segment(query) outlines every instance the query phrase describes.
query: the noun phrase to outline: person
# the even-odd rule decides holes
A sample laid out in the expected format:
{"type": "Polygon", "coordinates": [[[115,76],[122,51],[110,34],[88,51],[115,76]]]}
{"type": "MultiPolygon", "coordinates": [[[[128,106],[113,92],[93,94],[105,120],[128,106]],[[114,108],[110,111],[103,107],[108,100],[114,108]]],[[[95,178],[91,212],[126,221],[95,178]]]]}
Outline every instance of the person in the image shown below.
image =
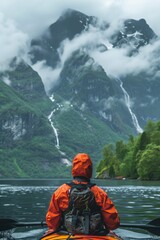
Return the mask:
{"type": "MultiPolygon", "coordinates": [[[[79,153],[73,158],[72,165],[72,173],[73,179],[72,184],[63,183],[53,194],[49,206],[46,216],[46,222],[48,226],[50,232],[53,231],[57,231],[64,221],[64,217],[70,204],[70,196],[72,187],[81,185],[82,186],[89,186],[90,190],[94,196],[95,201],[100,210],[101,214],[101,223],[108,233],[111,230],[113,230],[119,227],[120,223],[118,212],[115,207],[114,204],[106,192],[95,184],[91,184],[90,180],[92,176],[92,161],[89,155],[85,153],[79,153]]],[[[98,225],[93,224],[97,230],[99,229],[98,225]]],[[[90,232],[89,230],[88,234],[94,234],[96,231],[90,232]]],[[[73,218],[70,223],[73,224],[73,218]]],[[[96,216],[95,219],[99,219],[96,216]]],[[[73,214],[73,209],[72,212],[73,214]]]]}

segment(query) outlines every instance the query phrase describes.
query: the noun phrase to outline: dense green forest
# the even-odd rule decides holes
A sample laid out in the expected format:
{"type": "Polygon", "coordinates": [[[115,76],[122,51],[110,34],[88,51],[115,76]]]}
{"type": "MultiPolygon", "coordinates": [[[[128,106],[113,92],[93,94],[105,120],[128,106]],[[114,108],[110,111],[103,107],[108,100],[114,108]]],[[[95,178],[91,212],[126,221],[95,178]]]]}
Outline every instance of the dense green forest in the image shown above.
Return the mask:
{"type": "Polygon", "coordinates": [[[127,143],[123,141],[117,141],[115,145],[110,144],[105,146],[103,150],[103,158],[100,162],[97,167],[97,177],[101,178],[108,177],[122,176],[126,178],[138,179],[145,180],[160,180],[160,121],[157,122],[149,121],[148,122],[144,129],[143,133],[142,133],[135,137],[131,136],[130,137],[127,143]]]}

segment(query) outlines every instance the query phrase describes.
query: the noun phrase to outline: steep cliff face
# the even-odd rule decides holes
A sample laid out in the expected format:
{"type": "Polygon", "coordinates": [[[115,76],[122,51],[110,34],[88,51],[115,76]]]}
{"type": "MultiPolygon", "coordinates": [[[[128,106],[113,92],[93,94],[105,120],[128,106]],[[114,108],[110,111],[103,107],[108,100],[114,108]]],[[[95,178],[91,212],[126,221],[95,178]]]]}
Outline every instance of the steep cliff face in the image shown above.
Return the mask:
{"type": "Polygon", "coordinates": [[[127,45],[131,47],[133,49],[137,49],[150,43],[150,41],[156,39],[157,37],[157,36],[146,22],[145,19],[136,20],[132,19],[128,19],[126,20],[125,20],[122,26],[122,29],[113,35],[112,38],[113,43],[114,47],[121,47],[125,45],[127,45]]]}
{"type": "Polygon", "coordinates": [[[50,101],[46,95],[42,82],[40,78],[36,72],[34,72],[32,68],[23,62],[16,64],[14,70],[8,71],[2,74],[1,75],[1,101],[4,103],[1,106],[1,122],[3,120],[2,129],[11,132],[14,140],[18,139],[21,137],[34,136],[35,132],[38,132],[42,123],[44,116],[44,112],[49,113],[50,107],[50,101]],[[8,85],[5,84],[5,79],[8,79],[8,85]],[[45,102],[47,107],[44,108],[45,102]]]}
{"type": "Polygon", "coordinates": [[[55,67],[60,60],[58,49],[63,41],[63,40],[67,39],[72,40],[75,36],[80,34],[84,31],[87,31],[90,25],[95,25],[97,20],[95,17],[91,17],[79,12],[71,9],[66,10],[64,13],[56,22],[49,26],[49,27],[40,38],[32,40],[31,45],[31,50],[32,60],[34,64],[38,61],[45,60],[48,66],[55,67]]]}
{"type": "Polygon", "coordinates": [[[54,169],[56,169],[56,163],[57,161],[57,169],[60,165],[59,160],[59,155],[58,151],[55,147],[55,140],[53,132],[47,117],[51,110],[51,102],[44,91],[44,87],[40,78],[31,68],[23,63],[21,63],[12,71],[3,73],[1,76],[0,85],[0,137],[0,177],[27,177],[48,176],[54,175],[54,169]],[[53,167],[54,163],[55,167],[53,167]]]}
{"type": "Polygon", "coordinates": [[[135,112],[138,119],[140,125],[143,127],[145,126],[148,120],[159,121],[160,117],[160,111],[159,106],[160,102],[160,98],[158,93],[160,88],[160,84],[159,77],[155,77],[154,75],[146,75],[146,73],[142,73],[144,74],[139,74],[135,76],[128,76],[123,79],[124,85],[124,86],[127,90],[131,100],[132,100],[132,108],[133,112],[135,112]]]}
{"type": "MultiPolygon", "coordinates": [[[[144,70],[138,73],[134,72],[130,74],[121,74],[120,80],[117,78],[116,73],[108,74],[107,70],[94,59],[93,51],[101,52],[102,54],[107,51],[112,51],[112,49],[127,49],[125,54],[129,61],[134,61],[129,56],[134,58],[139,52],[141,48],[153,42],[157,39],[157,35],[153,31],[144,19],[137,20],[131,19],[125,20],[116,31],[111,34],[108,39],[104,34],[103,42],[101,37],[92,42],[88,36],[88,41],[81,38],[82,35],[87,36],[93,27],[97,33],[107,31],[109,24],[105,22],[101,23],[95,18],[70,9],[53,24],[49,28],[45,34],[35,44],[37,50],[36,55],[33,49],[34,61],[44,60],[55,70],[59,64],[63,65],[57,84],[53,89],[50,89],[50,94],[56,93],[65,99],[70,101],[81,108],[81,106],[86,107],[93,113],[108,124],[115,131],[119,130],[121,132],[125,131],[126,126],[132,128],[131,132],[137,132],[137,128],[135,125],[133,118],[138,118],[134,121],[139,121],[143,129],[149,117],[152,119],[158,119],[160,115],[157,105],[159,98],[157,93],[155,97],[156,90],[160,88],[158,78],[146,73],[144,70]],[[67,38],[71,41],[70,52],[67,58],[63,59],[65,54],[65,42],[67,38]],[[40,43],[42,39],[46,46],[51,49],[44,53],[43,57],[38,57],[44,46],[40,43]],[[47,60],[57,55],[57,59],[52,62],[47,60]],[[147,93],[149,90],[148,83],[152,88],[149,97],[147,93]],[[155,110],[153,107],[153,102],[155,102],[155,110]],[[149,112],[148,116],[146,113],[147,109],[149,112]],[[78,44],[78,42],[82,41],[82,44],[78,44]],[[56,51],[56,55],[52,51],[56,51]]],[[[126,68],[125,64],[122,68],[126,68]]]]}
{"type": "Polygon", "coordinates": [[[52,91],[71,103],[76,109],[80,114],[90,112],[94,116],[101,122],[105,124],[111,128],[113,132],[121,133],[125,135],[129,129],[133,127],[131,120],[129,118],[129,114],[128,110],[124,104],[123,101],[119,101],[119,99],[123,98],[123,93],[119,85],[119,81],[116,79],[111,79],[106,73],[102,67],[94,62],[94,60],[83,52],[77,51],[66,61],[60,76],[59,85],[55,87],[52,91]],[[74,69],[73,66],[77,66],[74,69]],[[127,127],[127,123],[128,125],[128,130],[127,127]],[[67,89],[67,91],[64,90],[67,89]]]}

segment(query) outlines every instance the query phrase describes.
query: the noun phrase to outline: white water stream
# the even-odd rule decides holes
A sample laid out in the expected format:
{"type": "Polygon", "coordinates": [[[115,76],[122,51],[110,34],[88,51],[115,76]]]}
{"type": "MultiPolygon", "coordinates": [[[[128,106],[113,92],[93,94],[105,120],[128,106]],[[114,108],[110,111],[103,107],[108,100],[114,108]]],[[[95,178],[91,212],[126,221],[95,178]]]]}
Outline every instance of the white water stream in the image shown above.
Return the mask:
{"type": "MultiPolygon", "coordinates": [[[[54,112],[58,109],[54,109],[53,112],[52,110],[48,117],[48,119],[54,132],[56,139],[56,143],[55,147],[57,148],[59,152],[62,157],[61,160],[65,165],[70,166],[71,164],[71,162],[66,158],[65,157],[66,154],[64,152],[60,151],[60,144],[59,140],[58,131],[55,127],[53,122],[52,119],[54,112]]],[[[49,97],[52,102],[56,101],[55,100],[53,95],[52,95],[49,97]]]]}
{"type": "Polygon", "coordinates": [[[124,94],[124,96],[125,102],[131,116],[133,123],[133,124],[135,127],[138,133],[142,133],[143,131],[143,130],[140,126],[139,124],[136,116],[133,112],[131,108],[131,104],[130,97],[126,90],[125,90],[123,86],[123,82],[119,79],[117,80],[120,82],[120,86],[124,94]]]}
{"type": "MultiPolygon", "coordinates": [[[[59,141],[58,132],[56,128],[54,126],[52,119],[52,117],[55,111],[55,108],[50,114],[48,117],[48,119],[54,132],[56,139],[56,145],[55,145],[57,149],[60,149],[59,141]]],[[[50,98],[51,101],[54,102],[53,94],[50,98]]]]}

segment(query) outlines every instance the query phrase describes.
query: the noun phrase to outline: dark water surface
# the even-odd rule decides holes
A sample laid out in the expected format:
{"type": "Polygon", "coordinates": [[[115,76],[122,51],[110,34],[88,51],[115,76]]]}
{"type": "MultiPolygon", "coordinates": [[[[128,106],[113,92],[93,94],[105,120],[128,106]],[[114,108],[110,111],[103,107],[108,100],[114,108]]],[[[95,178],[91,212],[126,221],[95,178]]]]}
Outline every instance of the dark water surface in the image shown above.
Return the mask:
{"type": "MultiPolygon", "coordinates": [[[[66,179],[55,179],[53,180],[0,180],[0,218],[11,218],[15,220],[23,222],[32,221],[40,222],[45,219],[45,217],[51,196],[55,189],[63,183],[71,181],[66,179]]],[[[160,182],[146,182],[126,180],[92,180],[98,185],[108,192],[109,197],[113,200],[120,215],[121,222],[134,223],[140,223],[145,224],[154,219],[160,217],[160,182]]],[[[43,233],[45,229],[40,227],[33,228],[29,227],[27,228],[16,228],[13,234],[14,238],[19,239],[30,239],[34,240],[39,239],[39,236],[43,233]]],[[[115,231],[125,239],[160,239],[160,238],[155,238],[146,232],[133,229],[119,229],[115,231]]]]}

